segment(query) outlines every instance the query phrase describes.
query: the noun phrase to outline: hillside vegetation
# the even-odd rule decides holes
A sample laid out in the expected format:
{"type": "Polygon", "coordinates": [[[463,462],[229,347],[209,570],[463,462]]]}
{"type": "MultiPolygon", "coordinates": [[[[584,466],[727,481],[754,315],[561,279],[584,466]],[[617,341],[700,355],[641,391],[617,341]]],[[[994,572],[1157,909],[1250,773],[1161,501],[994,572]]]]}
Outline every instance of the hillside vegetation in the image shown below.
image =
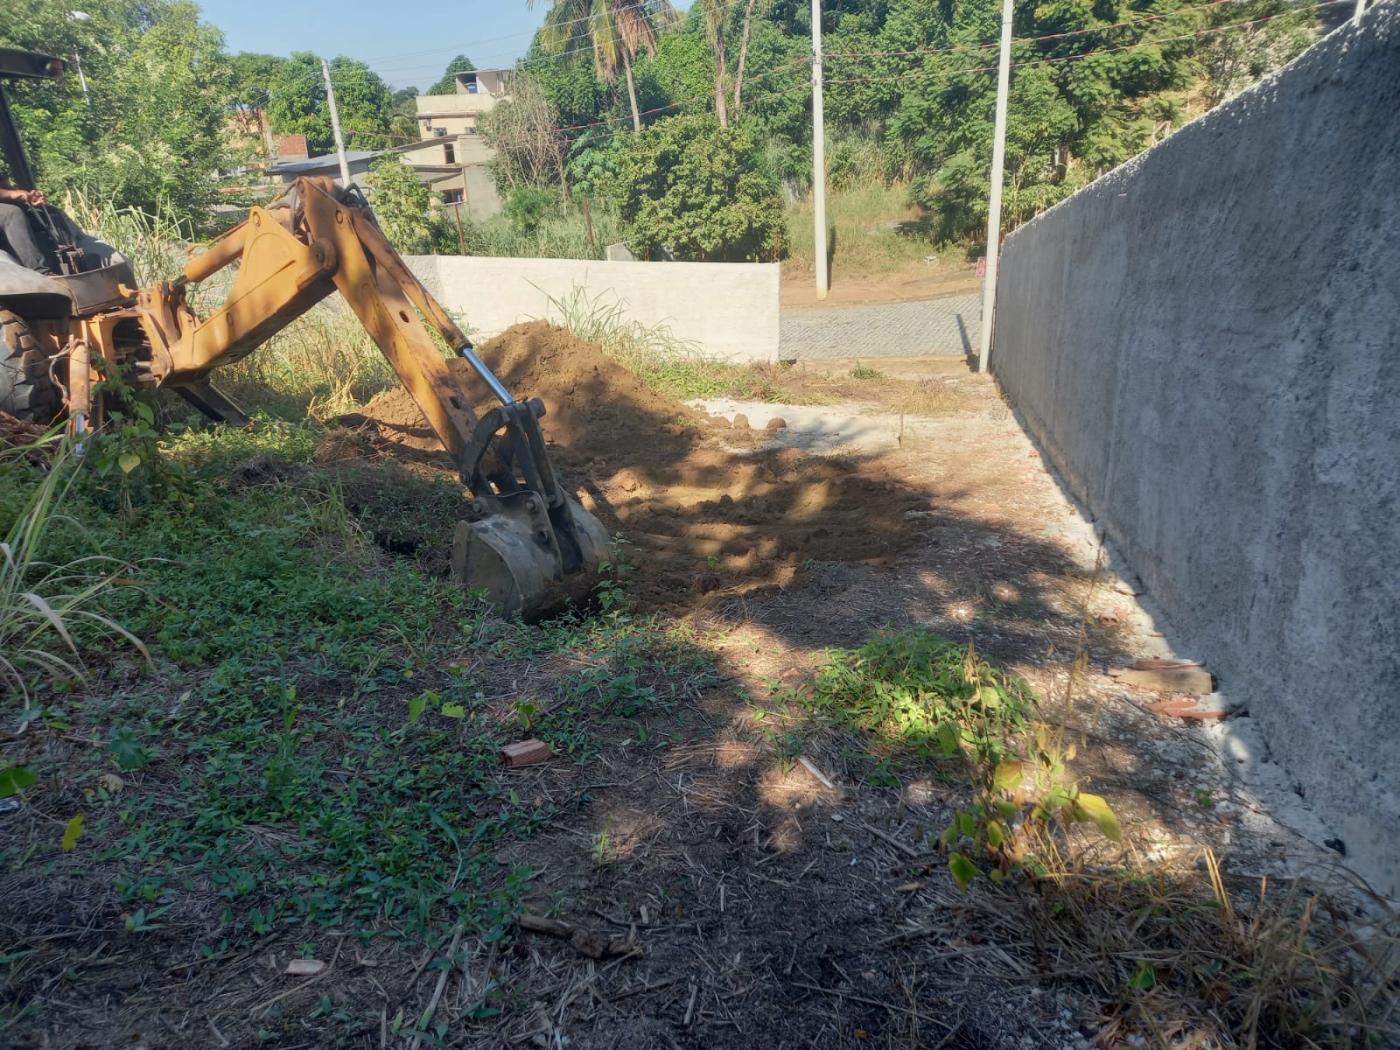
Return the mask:
{"type": "MultiPolygon", "coordinates": [[[[811,187],[810,7],[795,0],[699,0],[682,14],[663,0],[594,4],[555,0],[515,74],[511,101],[496,109],[482,131],[498,151],[494,174],[507,205],[504,216],[457,226],[424,191],[384,175],[381,206],[406,218],[395,226],[404,250],[537,255],[601,255],[602,245],[620,236],[642,255],[697,259],[811,258],[796,218],[811,187]]],[[[171,213],[196,232],[209,226],[212,203],[232,199],[220,175],[256,161],[262,129],[304,135],[314,152],[331,148],[330,126],[317,55],[228,54],[221,34],[184,0],[91,0],[81,20],[42,0],[14,0],[0,29],[0,44],[83,58],[85,80],[19,85],[13,94],[43,187],[57,199],[73,189],[113,205],[171,213]]],[[[1016,5],[1006,173],[1006,223],[1017,225],[1292,57],[1350,9],[1338,0],[1302,4],[1292,0],[1103,0],[1091,5],[1021,0],[1016,5]]],[[[824,7],[828,168],[841,262],[875,270],[951,242],[974,248],[982,235],[991,145],[999,7],[993,0],[932,4],[924,0],[835,0],[824,7]],[[842,211],[859,215],[859,225],[840,229],[842,211]]],[[[330,62],[350,147],[371,150],[416,140],[412,85],[394,90],[361,60],[339,55],[330,62]]],[[[472,68],[468,56],[457,55],[447,72],[472,68]]]]}

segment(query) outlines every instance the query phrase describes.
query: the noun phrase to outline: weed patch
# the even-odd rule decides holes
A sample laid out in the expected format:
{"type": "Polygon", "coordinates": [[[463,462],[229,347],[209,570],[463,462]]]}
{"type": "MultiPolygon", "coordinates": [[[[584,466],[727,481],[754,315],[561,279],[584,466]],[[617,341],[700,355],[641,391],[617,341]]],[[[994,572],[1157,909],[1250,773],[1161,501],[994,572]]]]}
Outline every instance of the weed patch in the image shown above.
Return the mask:
{"type": "Polygon", "coordinates": [[[1008,737],[1023,727],[1034,706],[1033,694],[1023,682],[980,659],[970,645],[959,645],[917,628],[876,635],[856,650],[832,650],[802,700],[814,712],[851,727],[874,733],[884,746],[907,751],[920,759],[938,761],[960,759],[968,748],[982,762],[996,764],[1005,753],[1008,737]]]}

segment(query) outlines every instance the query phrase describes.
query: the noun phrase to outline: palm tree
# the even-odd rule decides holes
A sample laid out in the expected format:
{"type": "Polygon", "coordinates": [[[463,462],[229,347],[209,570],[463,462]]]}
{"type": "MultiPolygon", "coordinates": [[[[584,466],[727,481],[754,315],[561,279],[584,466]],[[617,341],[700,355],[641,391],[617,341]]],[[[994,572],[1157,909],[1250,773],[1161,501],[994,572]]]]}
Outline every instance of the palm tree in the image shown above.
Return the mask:
{"type": "MultiPolygon", "coordinates": [[[[540,46],[545,52],[560,55],[591,48],[598,77],[613,84],[620,69],[625,77],[635,131],[640,131],[641,123],[632,66],[638,54],[654,52],[659,31],[677,18],[669,0],[551,0],[551,5],[539,33],[540,46]]],[[[528,0],[533,7],[538,0],[528,0]]]]}
{"type": "Polygon", "coordinates": [[[715,76],[714,94],[716,115],[722,128],[727,126],[726,90],[725,81],[727,70],[727,61],[724,24],[725,10],[729,5],[722,0],[700,0],[705,20],[714,62],[715,76]]]}

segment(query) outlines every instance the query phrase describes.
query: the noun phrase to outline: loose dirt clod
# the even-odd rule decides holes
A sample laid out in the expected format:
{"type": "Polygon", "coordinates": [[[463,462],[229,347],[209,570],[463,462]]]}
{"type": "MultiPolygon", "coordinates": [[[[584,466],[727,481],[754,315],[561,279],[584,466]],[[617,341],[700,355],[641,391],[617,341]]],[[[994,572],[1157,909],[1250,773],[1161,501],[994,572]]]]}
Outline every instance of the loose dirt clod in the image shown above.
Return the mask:
{"type": "MultiPolygon", "coordinates": [[[[547,409],[542,424],[558,469],[586,506],[635,549],[626,559],[638,567],[636,597],[649,604],[665,605],[790,583],[803,562],[870,562],[882,560],[918,541],[903,519],[906,509],[927,505],[927,498],[894,481],[878,464],[766,447],[764,432],[714,429],[705,415],[651,389],[598,348],[545,321],[514,326],[481,348],[481,355],[517,397],[542,399],[547,409]]],[[[440,446],[406,390],[394,390],[375,399],[360,416],[345,420],[375,430],[389,456],[414,462],[440,446]]],[[[477,405],[490,405],[490,395],[464,362],[454,365],[477,405]]],[[[440,470],[452,469],[444,453],[435,460],[440,470]]]]}

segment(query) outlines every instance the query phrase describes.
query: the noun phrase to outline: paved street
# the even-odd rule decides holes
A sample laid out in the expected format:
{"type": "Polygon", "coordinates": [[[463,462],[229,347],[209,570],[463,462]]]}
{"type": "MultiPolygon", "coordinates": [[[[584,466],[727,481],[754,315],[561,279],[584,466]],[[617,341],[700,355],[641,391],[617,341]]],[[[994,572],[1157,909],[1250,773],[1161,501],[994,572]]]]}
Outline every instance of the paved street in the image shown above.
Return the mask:
{"type": "Polygon", "coordinates": [[[980,323],[980,291],[925,300],[798,311],[784,310],[780,320],[780,357],[785,360],[829,358],[959,356],[974,352],[980,323]]]}

